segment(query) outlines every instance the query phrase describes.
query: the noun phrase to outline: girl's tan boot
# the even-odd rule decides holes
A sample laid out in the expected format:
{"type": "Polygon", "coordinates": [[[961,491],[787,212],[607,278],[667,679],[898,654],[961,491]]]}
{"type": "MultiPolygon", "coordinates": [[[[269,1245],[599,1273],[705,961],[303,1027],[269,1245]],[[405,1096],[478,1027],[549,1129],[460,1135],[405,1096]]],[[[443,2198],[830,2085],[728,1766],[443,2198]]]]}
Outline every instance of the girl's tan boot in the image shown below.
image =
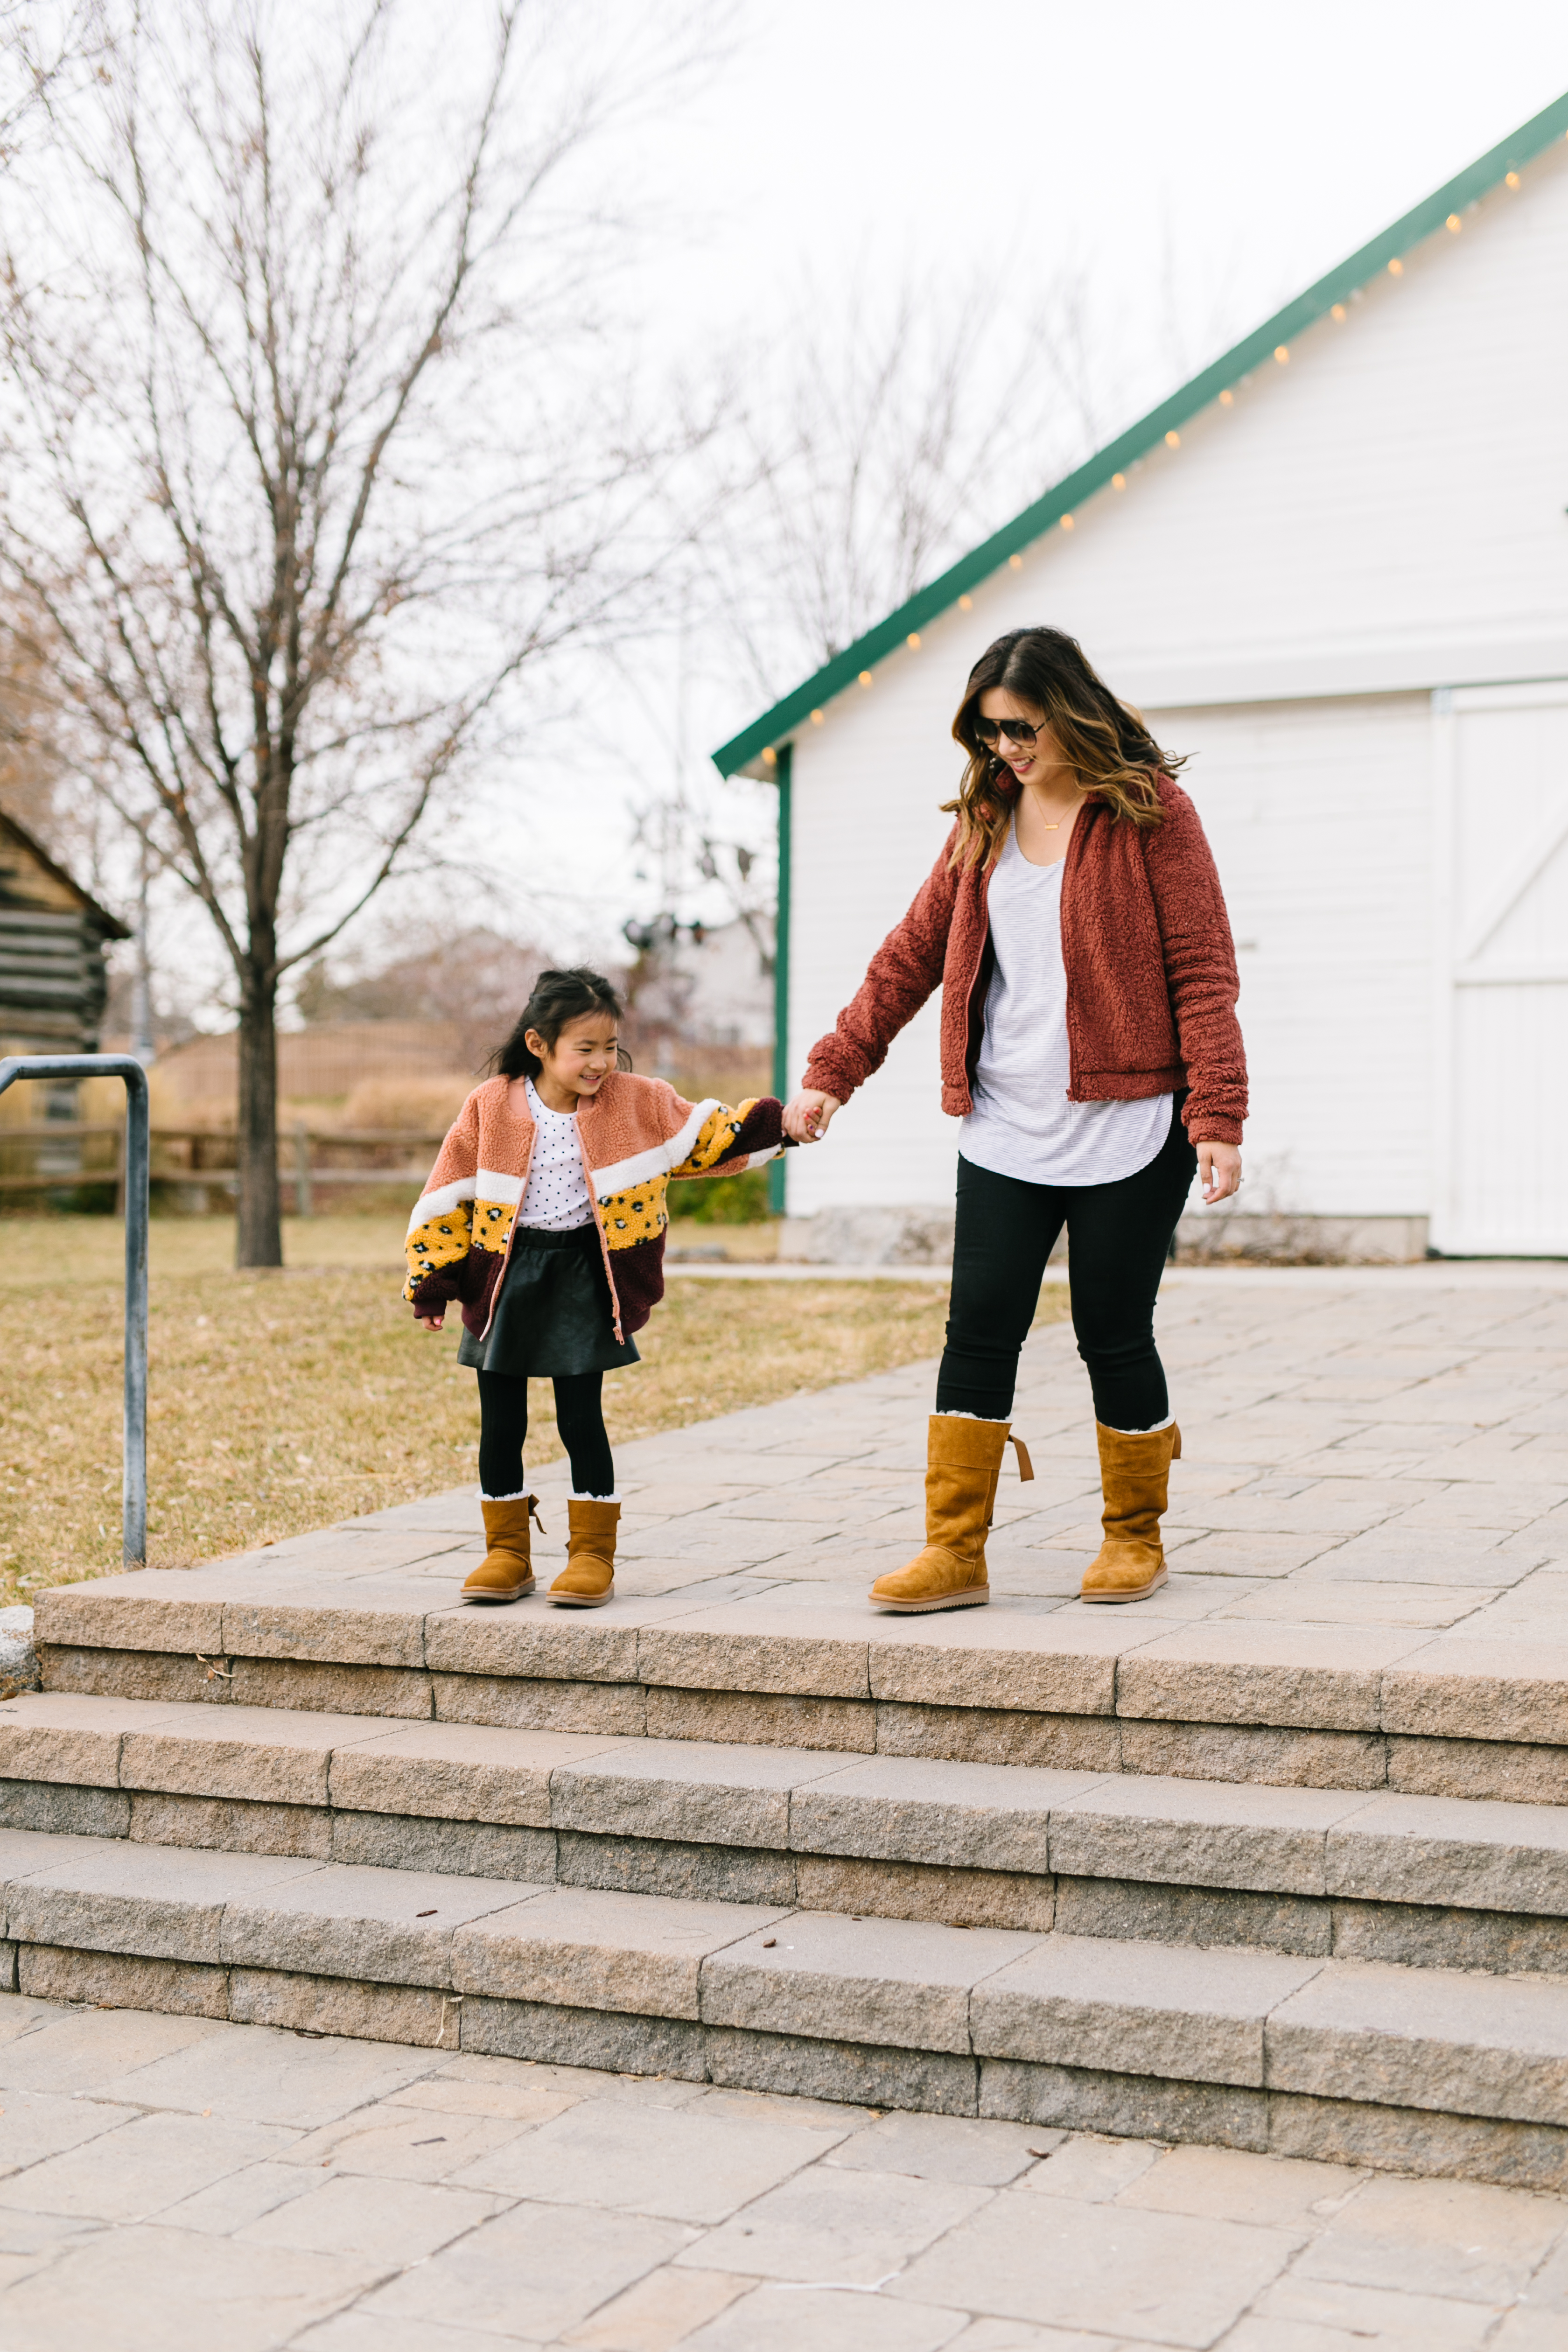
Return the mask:
{"type": "MultiPolygon", "coordinates": [[[[983,1604],[990,1599],[984,1544],[1011,1424],[957,1414],[932,1414],[929,1422],[926,1485],[927,1544],[908,1566],[877,1580],[869,1596],[880,1607],[908,1614],[983,1604]]],[[[1014,1437],[1021,1479],[1032,1479],[1033,1472],[1026,1446],[1014,1437]]]]}
{"type": "Polygon", "coordinates": [[[1170,1462],[1181,1457],[1181,1434],[1177,1425],[1142,1433],[1120,1433],[1097,1423],[1102,1483],[1104,1541],[1098,1556],[1084,1576],[1080,1597],[1087,1602],[1130,1602],[1146,1598],[1168,1580],[1159,1525],[1167,1507],[1170,1462]]]}
{"type": "Polygon", "coordinates": [[[616,1538],[621,1506],[618,1501],[570,1499],[568,1503],[569,1525],[568,1566],[547,1591],[546,1600],[559,1605],[593,1606],[605,1604],[612,1596],[616,1538]]]}
{"type": "Polygon", "coordinates": [[[488,1544],[486,1558],[464,1582],[462,1599],[482,1602],[509,1602],[531,1594],[536,1586],[531,1560],[531,1517],[543,1527],[538,1514],[536,1497],[530,1494],[501,1500],[482,1499],[481,1505],[488,1544]]]}

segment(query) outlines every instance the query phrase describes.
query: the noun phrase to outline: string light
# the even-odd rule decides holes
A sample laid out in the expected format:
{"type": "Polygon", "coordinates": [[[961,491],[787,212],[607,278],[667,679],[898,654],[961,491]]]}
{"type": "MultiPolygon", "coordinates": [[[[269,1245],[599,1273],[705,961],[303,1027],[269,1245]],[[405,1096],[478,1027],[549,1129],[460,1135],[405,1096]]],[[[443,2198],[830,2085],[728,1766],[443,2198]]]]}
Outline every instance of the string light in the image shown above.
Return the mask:
{"type": "Polygon", "coordinates": [[[873,682],[872,673],[864,669],[858,675],[858,683],[864,688],[869,688],[873,682]]]}
{"type": "Polygon", "coordinates": [[[1023,569],[1023,558],[1021,554],[1016,553],[1009,557],[1009,568],[1016,571],[1023,569]]]}
{"type": "Polygon", "coordinates": [[[1165,445],[1173,449],[1180,446],[1180,434],[1173,430],[1168,430],[1164,436],[1165,445]]]}
{"type": "Polygon", "coordinates": [[[1346,307],[1342,304],[1337,303],[1332,306],[1331,315],[1336,323],[1343,323],[1347,315],[1346,307]]]}
{"type": "Polygon", "coordinates": [[[1273,354],[1276,362],[1281,365],[1288,364],[1290,357],[1289,347],[1283,344],[1275,348],[1273,354]]]}
{"type": "Polygon", "coordinates": [[[973,610],[973,599],[965,593],[958,599],[959,609],[967,612],[973,610]]]}
{"type": "Polygon", "coordinates": [[[921,647],[921,640],[919,634],[910,632],[906,641],[910,649],[918,651],[921,647]]]}
{"type": "Polygon", "coordinates": [[[824,724],[824,713],[819,709],[814,709],[810,713],[811,723],[818,727],[824,724]]]}
{"type": "Polygon", "coordinates": [[[1119,491],[1124,490],[1126,484],[1125,477],[1121,473],[1114,473],[1111,478],[1113,488],[1119,491]]]}
{"type": "Polygon", "coordinates": [[[1075,527],[1074,518],[1069,514],[1064,514],[1059,520],[1061,528],[1065,530],[1071,531],[1075,527]]]}
{"type": "Polygon", "coordinates": [[[1506,175],[1506,185],[1511,190],[1517,190],[1521,184],[1520,174],[1516,172],[1510,171],[1506,175]]]}
{"type": "Polygon", "coordinates": [[[763,749],[763,757],[764,764],[770,766],[776,765],[777,758],[777,752],[773,747],[763,749]]]}
{"type": "Polygon", "coordinates": [[[1222,390],[1219,395],[1220,404],[1229,407],[1234,405],[1234,393],[1228,389],[1222,390]]]}
{"type": "Polygon", "coordinates": [[[1447,217],[1446,226],[1450,233],[1458,234],[1462,231],[1463,223],[1459,215],[1452,214],[1447,217]]]}
{"type": "Polygon", "coordinates": [[[1397,278],[1403,275],[1404,271],[1403,261],[1397,257],[1390,260],[1387,266],[1388,274],[1397,278]]]}

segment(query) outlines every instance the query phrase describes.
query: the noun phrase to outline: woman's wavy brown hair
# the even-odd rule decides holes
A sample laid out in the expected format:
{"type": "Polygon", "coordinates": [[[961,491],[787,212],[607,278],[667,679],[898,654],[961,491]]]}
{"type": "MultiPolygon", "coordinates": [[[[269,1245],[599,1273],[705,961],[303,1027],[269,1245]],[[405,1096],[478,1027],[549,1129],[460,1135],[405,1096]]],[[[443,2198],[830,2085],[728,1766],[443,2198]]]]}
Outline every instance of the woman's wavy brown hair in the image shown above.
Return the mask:
{"type": "Polygon", "coordinates": [[[1040,626],[1012,631],[992,643],[972,671],[951,732],[969,756],[957,798],[942,806],[958,820],[952,863],[957,868],[994,863],[1005,845],[1019,787],[1005,763],[981,741],[976,727],[981,696],[998,687],[1041,713],[1085,790],[1109,803],[1114,816],[1145,828],[1163,820],[1155,779],[1185,764],[1183,757],[1162,750],[1150,734],[1139,711],[1119,700],[1097,674],[1076,640],[1060,630],[1040,626]]]}

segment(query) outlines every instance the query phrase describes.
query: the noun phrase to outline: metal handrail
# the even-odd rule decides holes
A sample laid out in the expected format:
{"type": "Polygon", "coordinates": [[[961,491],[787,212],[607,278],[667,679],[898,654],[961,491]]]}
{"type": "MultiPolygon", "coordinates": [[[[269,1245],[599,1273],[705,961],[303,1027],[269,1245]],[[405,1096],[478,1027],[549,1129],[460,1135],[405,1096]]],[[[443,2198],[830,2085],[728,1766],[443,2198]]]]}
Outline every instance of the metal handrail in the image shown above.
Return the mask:
{"type": "Polygon", "coordinates": [[[140,1061],[124,1055],[12,1056],[0,1060],[0,1094],[18,1079],[41,1080],[93,1076],[122,1078],[126,1088],[126,1145],[124,1160],[125,1274],[122,1549],[126,1567],[140,1568],[145,1565],[147,1507],[146,1425],[147,1406],[150,1106],[146,1072],[140,1061]]]}

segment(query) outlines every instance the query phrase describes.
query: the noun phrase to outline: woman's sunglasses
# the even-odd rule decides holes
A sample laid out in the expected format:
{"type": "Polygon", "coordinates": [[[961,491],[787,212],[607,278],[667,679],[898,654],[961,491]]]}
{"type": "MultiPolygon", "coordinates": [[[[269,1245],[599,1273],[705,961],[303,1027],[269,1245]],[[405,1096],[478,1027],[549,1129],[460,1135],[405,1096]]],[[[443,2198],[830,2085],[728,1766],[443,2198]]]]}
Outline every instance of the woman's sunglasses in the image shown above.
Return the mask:
{"type": "Polygon", "coordinates": [[[988,749],[994,749],[1003,734],[1020,750],[1030,750],[1035,744],[1041,728],[1033,723],[1009,718],[999,720],[978,716],[973,721],[974,732],[980,742],[988,749]]]}

